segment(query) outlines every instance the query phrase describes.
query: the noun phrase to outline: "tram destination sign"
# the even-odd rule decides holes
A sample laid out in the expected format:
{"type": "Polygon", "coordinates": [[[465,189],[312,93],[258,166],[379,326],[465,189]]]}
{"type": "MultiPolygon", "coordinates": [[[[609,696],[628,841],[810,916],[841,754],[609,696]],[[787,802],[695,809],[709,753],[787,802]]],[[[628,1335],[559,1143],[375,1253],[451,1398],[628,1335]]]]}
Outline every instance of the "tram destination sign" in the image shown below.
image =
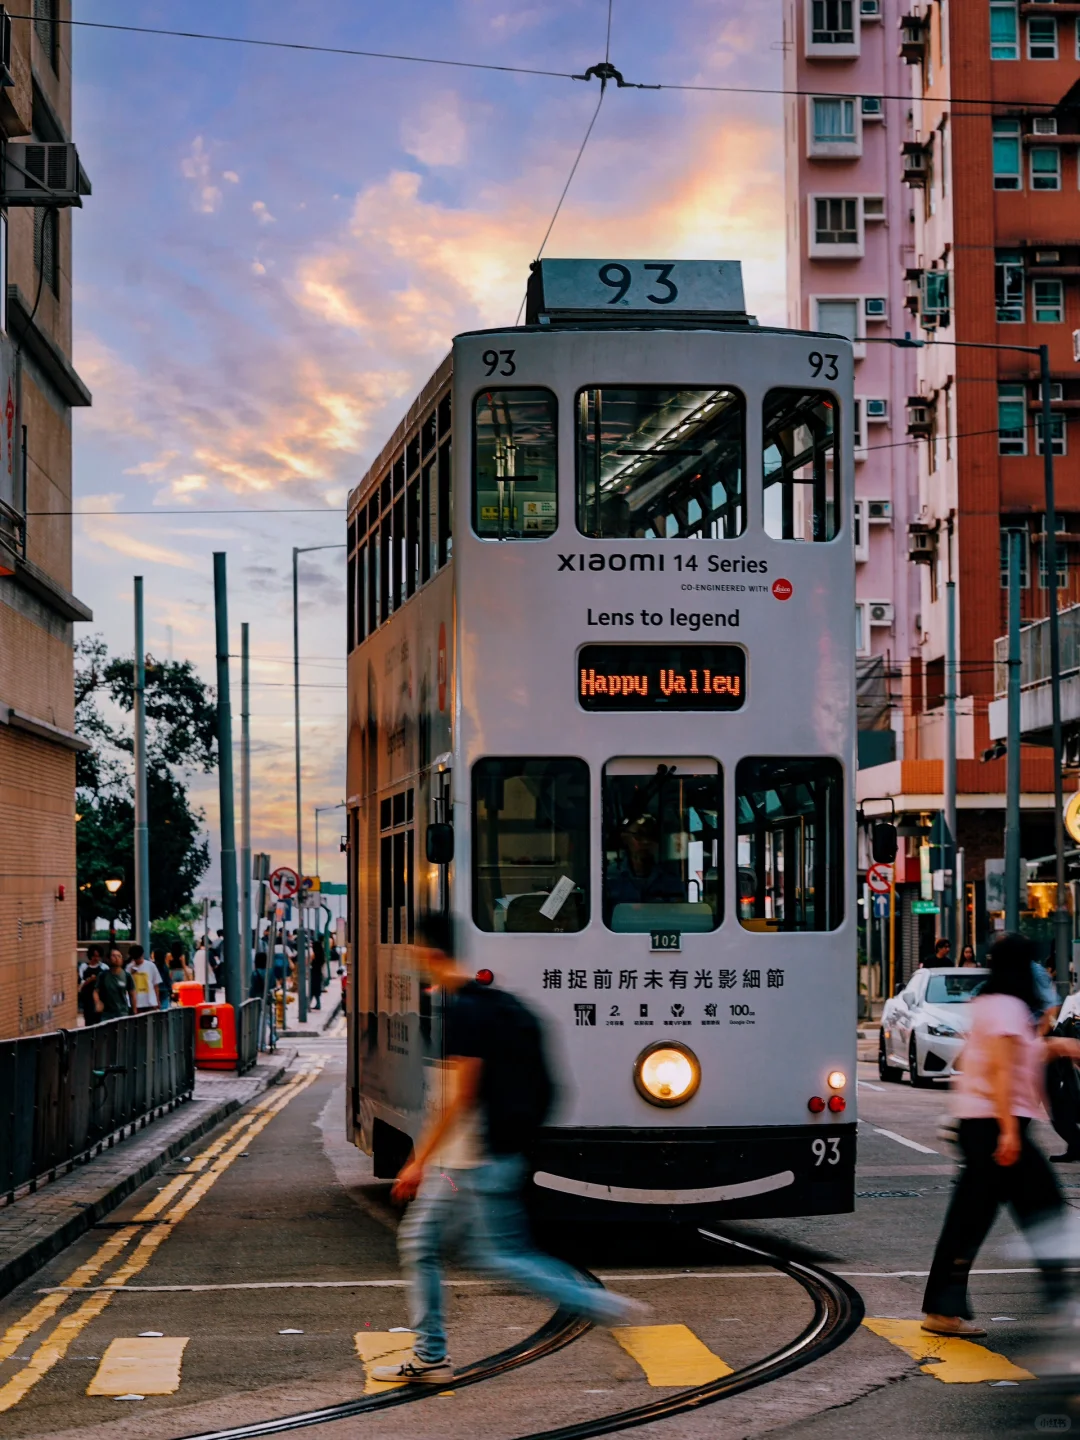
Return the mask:
{"type": "Polygon", "coordinates": [[[543,259],[531,282],[532,300],[538,312],[651,312],[655,313],[706,312],[745,316],[745,301],[740,261],[573,259],[543,259]]]}
{"type": "Polygon", "coordinates": [[[746,692],[746,653],[735,645],[662,645],[593,644],[581,647],[577,660],[577,692],[580,705],[587,711],[680,711],[727,712],[742,709],[746,692]]]}

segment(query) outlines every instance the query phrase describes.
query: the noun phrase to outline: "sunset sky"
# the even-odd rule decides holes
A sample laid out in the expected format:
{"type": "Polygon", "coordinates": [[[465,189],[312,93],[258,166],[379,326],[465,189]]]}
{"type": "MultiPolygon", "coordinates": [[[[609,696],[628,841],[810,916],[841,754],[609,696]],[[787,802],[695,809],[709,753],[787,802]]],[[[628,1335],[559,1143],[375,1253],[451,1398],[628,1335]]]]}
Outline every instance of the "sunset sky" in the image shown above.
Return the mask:
{"type": "MultiPolygon", "coordinates": [[[[239,651],[239,622],[250,621],[253,653],[253,847],[293,862],[290,547],[342,542],[344,500],[459,330],[514,322],[527,274],[599,95],[596,83],[75,28],[75,137],[94,192],[75,216],[75,365],[94,393],[94,407],[75,419],[75,592],[94,608],[96,629],[116,651],[131,652],[131,576],[146,576],[148,649],[191,659],[213,680],[212,550],[228,551],[233,649],[239,651]]],[[[763,321],[783,322],[783,171],[780,97],[611,89],[546,252],[550,255],[742,258],[749,306],[763,321]]],[[[607,1],[400,0],[393,6],[334,0],[76,0],[76,18],[577,72],[604,58],[607,1]]],[[[629,81],[778,87],[781,82],[780,7],[753,0],[614,0],[611,58],[629,81]]],[[[301,569],[306,863],[313,866],[313,807],[344,799],[344,551],[311,556],[301,569]]],[[[342,879],[338,814],[319,822],[324,878],[342,879]]],[[[217,781],[201,776],[195,787],[216,847],[217,781]]]]}

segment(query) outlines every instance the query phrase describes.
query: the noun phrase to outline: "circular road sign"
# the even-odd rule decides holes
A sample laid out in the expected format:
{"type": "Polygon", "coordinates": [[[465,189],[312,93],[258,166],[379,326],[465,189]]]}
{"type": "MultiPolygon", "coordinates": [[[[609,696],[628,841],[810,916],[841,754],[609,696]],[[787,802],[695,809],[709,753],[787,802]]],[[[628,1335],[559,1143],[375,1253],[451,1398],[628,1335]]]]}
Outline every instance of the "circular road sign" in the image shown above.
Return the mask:
{"type": "Polygon", "coordinates": [[[1068,834],[1075,842],[1080,843],[1080,791],[1076,791],[1067,799],[1064,809],[1064,826],[1068,834]]]}
{"type": "Polygon", "coordinates": [[[879,864],[873,864],[867,872],[867,884],[873,894],[882,895],[889,893],[891,886],[891,874],[890,867],[879,864]]]}
{"type": "Polygon", "coordinates": [[[280,900],[290,899],[297,894],[300,886],[299,876],[295,870],[286,866],[281,866],[274,870],[268,879],[268,885],[272,893],[280,900]]]}

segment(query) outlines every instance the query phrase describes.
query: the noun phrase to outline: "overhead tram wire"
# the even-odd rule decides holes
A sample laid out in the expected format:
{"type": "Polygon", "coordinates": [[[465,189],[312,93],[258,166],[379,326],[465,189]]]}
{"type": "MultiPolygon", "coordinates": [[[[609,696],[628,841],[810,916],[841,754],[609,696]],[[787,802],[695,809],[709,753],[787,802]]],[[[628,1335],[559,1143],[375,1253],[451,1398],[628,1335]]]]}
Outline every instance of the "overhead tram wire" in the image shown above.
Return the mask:
{"type": "MultiPolygon", "coordinates": [[[[601,67],[592,67],[583,74],[538,68],[368,50],[357,47],[335,46],[160,27],[127,25],[122,23],[56,18],[51,24],[112,32],[164,37],[356,58],[382,59],[395,62],[583,81],[591,80],[601,67]]],[[[818,88],[808,90],[780,87],[759,87],[681,83],[636,83],[618,76],[619,88],[696,93],[859,99],[862,94],[818,88]]],[[[1043,110],[1054,109],[1059,102],[1042,99],[942,96],[920,96],[885,93],[880,99],[912,104],[917,97],[923,103],[944,106],[993,106],[986,114],[995,114],[1003,108],[1031,107],[1043,110]]],[[[604,65],[606,69],[610,63],[610,10],[608,44],[604,65]]],[[[31,14],[11,14],[10,19],[34,20],[31,14]]],[[[971,110],[958,113],[973,116],[971,110]]]]}

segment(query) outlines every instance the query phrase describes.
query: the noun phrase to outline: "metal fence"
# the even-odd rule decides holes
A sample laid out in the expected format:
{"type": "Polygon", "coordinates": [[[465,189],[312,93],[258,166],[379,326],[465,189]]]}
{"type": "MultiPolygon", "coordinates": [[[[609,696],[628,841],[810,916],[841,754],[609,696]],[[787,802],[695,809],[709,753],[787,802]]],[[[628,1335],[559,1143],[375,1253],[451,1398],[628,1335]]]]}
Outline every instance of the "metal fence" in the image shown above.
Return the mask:
{"type": "Polygon", "coordinates": [[[12,1199],[16,1188],[44,1177],[54,1178],[58,1168],[71,1165],[121,1129],[191,1094],[194,1083],[195,1010],[180,1007],[100,1023],[87,1028],[0,1041],[0,1193],[12,1199]]]}
{"type": "MultiPolygon", "coordinates": [[[[1024,626],[1020,632],[1021,686],[1026,687],[1050,679],[1049,620],[1043,619],[1024,626]]],[[[1065,674],[1080,669],[1080,606],[1071,606],[1059,611],[1060,673],[1065,674]]],[[[1008,636],[995,638],[995,692],[999,697],[1007,692],[1007,680],[1008,636]]]]}
{"type": "Polygon", "coordinates": [[[262,1000],[257,998],[245,1001],[240,1005],[237,1020],[237,1072],[243,1073],[252,1067],[257,1061],[259,1048],[259,1035],[262,1006],[262,1000]]]}

